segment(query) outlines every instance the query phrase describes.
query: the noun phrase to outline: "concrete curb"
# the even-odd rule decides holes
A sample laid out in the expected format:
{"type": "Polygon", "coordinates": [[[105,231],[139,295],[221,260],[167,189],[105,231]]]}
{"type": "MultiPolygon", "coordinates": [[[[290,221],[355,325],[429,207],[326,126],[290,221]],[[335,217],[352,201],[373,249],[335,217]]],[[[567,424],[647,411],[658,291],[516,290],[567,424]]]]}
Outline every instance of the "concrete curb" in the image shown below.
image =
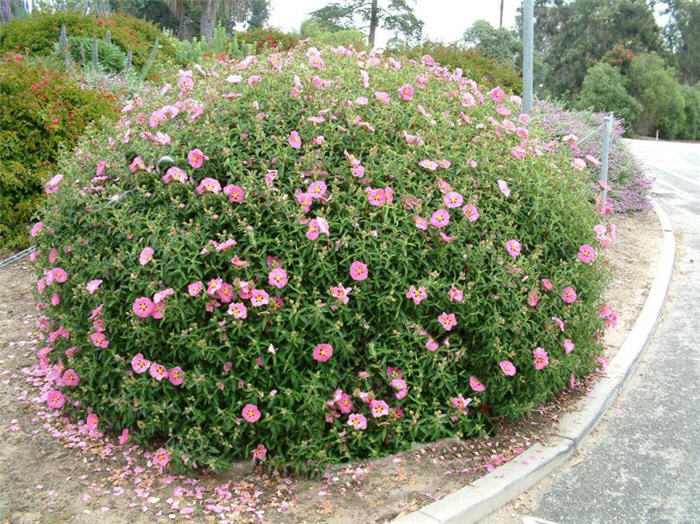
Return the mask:
{"type": "Polygon", "coordinates": [[[659,206],[653,201],[653,208],[659,218],[663,232],[663,244],[661,257],[650,292],[632,329],[610,363],[603,378],[596,383],[589,395],[578,402],[576,411],[562,417],[554,444],[546,447],[539,444],[533,445],[518,457],[453,493],[421,509],[393,520],[394,524],[471,523],[483,518],[535,484],[562,465],[575,451],[598,422],[615,399],[646,348],[654,331],[664,305],[673,270],[675,254],[675,240],[669,219],[659,206]]]}

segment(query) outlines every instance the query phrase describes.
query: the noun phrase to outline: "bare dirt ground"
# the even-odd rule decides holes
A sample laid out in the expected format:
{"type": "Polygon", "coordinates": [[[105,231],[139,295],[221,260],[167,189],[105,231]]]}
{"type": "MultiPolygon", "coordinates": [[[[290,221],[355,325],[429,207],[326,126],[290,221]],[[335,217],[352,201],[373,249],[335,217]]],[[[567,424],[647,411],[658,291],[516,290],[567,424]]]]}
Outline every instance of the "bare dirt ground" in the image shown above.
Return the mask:
{"type": "MultiPolygon", "coordinates": [[[[99,438],[85,434],[83,426],[49,412],[39,398],[43,379],[30,371],[41,343],[34,328],[35,314],[31,290],[34,282],[29,264],[25,261],[0,269],[0,522],[154,522],[190,519],[201,522],[230,521],[239,522],[386,522],[398,515],[413,511],[459,488],[521,454],[534,442],[545,442],[556,427],[559,415],[573,409],[575,399],[586,393],[595,376],[588,377],[573,391],[567,389],[524,420],[500,425],[495,435],[466,441],[445,441],[371,462],[363,462],[335,468],[320,480],[288,478],[254,469],[252,464],[243,464],[224,475],[185,477],[158,473],[149,460],[150,454],[133,446],[119,446],[113,437],[99,438]]],[[[605,296],[619,314],[618,327],[605,336],[607,356],[614,354],[634,322],[652,282],[662,242],[661,229],[653,212],[645,216],[615,217],[618,239],[604,254],[615,276],[605,296]]]]}

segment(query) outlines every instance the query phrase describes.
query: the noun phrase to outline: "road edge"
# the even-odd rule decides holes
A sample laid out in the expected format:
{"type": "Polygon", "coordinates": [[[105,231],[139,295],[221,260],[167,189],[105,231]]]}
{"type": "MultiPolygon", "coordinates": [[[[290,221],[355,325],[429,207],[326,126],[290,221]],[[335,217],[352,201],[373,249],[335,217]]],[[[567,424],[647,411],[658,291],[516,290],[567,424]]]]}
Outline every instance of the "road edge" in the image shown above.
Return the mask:
{"type": "Polygon", "coordinates": [[[575,411],[561,418],[554,444],[546,447],[538,443],[528,448],[521,456],[526,460],[512,460],[473,482],[427,506],[391,521],[396,524],[472,523],[487,516],[556,470],[571,456],[601,419],[634,369],[645,350],[655,330],[665,303],[674,267],[676,244],[670,220],[658,204],[652,200],[652,206],[659,219],[663,234],[663,243],[661,257],[650,290],[643,307],[628,335],[607,368],[604,377],[595,384],[589,395],[579,400],[575,411]]]}

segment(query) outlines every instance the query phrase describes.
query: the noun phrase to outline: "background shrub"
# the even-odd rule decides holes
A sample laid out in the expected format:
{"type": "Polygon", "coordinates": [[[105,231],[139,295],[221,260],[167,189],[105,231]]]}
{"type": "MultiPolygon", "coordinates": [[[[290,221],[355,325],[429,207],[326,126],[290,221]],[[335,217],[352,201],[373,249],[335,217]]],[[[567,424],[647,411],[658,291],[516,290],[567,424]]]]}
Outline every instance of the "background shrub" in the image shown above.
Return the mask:
{"type": "MultiPolygon", "coordinates": [[[[87,37],[71,37],[67,38],[70,56],[73,61],[82,64],[92,64],[93,45],[97,43],[98,59],[98,63],[100,68],[107,72],[120,72],[126,67],[126,55],[119,47],[104,40],[87,37]]],[[[62,52],[59,41],[54,44],[54,54],[60,57],[62,52]]]]}
{"type": "Polygon", "coordinates": [[[300,39],[310,38],[315,45],[338,46],[352,47],[357,50],[362,50],[366,49],[367,36],[359,30],[352,29],[328,30],[325,25],[313,19],[308,19],[301,23],[300,32],[300,39]]]}
{"type": "Polygon", "coordinates": [[[577,258],[581,244],[595,244],[596,217],[587,173],[573,170],[569,145],[542,142],[538,129],[517,121],[517,106],[497,90],[490,94],[444,68],[373,57],[297,48],[291,53],[229,63],[207,63],[203,70],[166,79],[175,87],[126,104],[121,122],[90,131],[75,153],[64,156],[59,169],[65,176],[45,207],[36,263],[49,343],[39,354],[44,364],[73,369],[80,381],[74,387],[57,377],[55,384],[69,399],[64,409],[82,418],[89,409],[100,418],[100,430],[128,431],[137,442],[166,447],[174,465],[219,468],[265,445],[270,463],[310,472],[321,464],[387,453],[447,436],[467,436],[486,430],[491,415],[519,416],[595,366],[602,320],[599,313],[603,276],[598,262],[584,263],[577,258]],[[536,370],[533,350],[546,348],[550,365],[536,370]],[[570,285],[579,293],[576,302],[564,303],[561,294],[570,285]],[[353,429],[351,413],[366,418],[366,429],[353,429]],[[413,288],[427,290],[426,299],[415,305],[413,288]],[[518,367],[513,377],[501,371],[506,360],[518,367]],[[416,215],[438,226],[417,227],[416,215]],[[450,207],[461,198],[476,208],[450,207]],[[98,188],[91,182],[97,172],[102,177],[98,188]],[[148,306],[152,296],[161,310],[148,306]],[[567,353],[566,338],[576,345],[567,353]],[[447,195],[446,181],[457,194],[447,195]]]}
{"type": "Polygon", "coordinates": [[[684,126],[679,134],[679,138],[685,139],[696,140],[700,138],[700,83],[692,86],[681,85],[685,109],[685,115],[684,126]]]}
{"type": "Polygon", "coordinates": [[[44,182],[56,173],[56,160],[60,152],[72,148],[87,125],[103,116],[114,117],[116,108],[113,94],[82,89],[66,75],[55,71],[39,62],[30,63],[18,56],[7,58],[0,65],[0,180],[0,248],[3,252],[26,246],[27,225],[42,195],[44,182]]]}
{"type": "Polygon", "coordinates": [[[653,137],[657,130],[663,138],[674,139],[685,126],[685,105],[682,90],[676,78],[675,72],[666,66],[662,58],[654,53],[638,55],[631,62],[628,73],[629,91],[644,107],[638,119],[636,127],[636,132],[653,137]]]}
{"type": "Polygon", "coordinates": [[[582,88],[574,106],[580,109],[587,109],[600,112],[608,112],[612,111],[617,118],[622,120],[625,130],[629,131],[635,123],[642,109],[641,105],[626,91],[623,78],[619,71],[607,63],[601,62],[588,69],[582,88]]]}
{"type": "MultiPolygon", "coordinates": [[[[645,211],[650,205],[649,197],[652,181],[644,173],[639,164],[629,151],[621,139],[625,132],[624,124],[620,119],[616,119],[613,124],[612,139],[609,157],[609,168],[608,175],[611,188],[609,197],[616,211],[621,213],[645,211]]],[[[602,136],[600,128],[603,123],[605,114],[581,110],[566,110],[557,102],[537,100],[531,114],[537,125],[553,139],[560,139],[567,135],[575,135],[579,139],[574,150],[575,155],[582,157],[591,156],[599,161],[602,151],[602,136]]],[[[597,182],[600,178],[600,168],[592,166],[589,172],[592,181],[597,182]]]]}
{"type": "Polygon", "coordinates": [[[97,17],[69,11],[51,13],[35,13],[21,20],[16,20],[0,27],[0,53],[15,52],[40,56],[52,54],[54,44],[59,41],[61,26],[66,25],[67,36],[95,37],[104,40],[108,29],[110,31],[112,43],[125,52],[131,51],[133,63],[138,69],[145,65],[154,46],[156,37],[160,37],[156,63],[164,63],[175,60],[175,50],[170,40],[154,25],[146,21],[123,14],[115,14],[104,17],[97,17]]]}
{"type": "Polygon", "coordinates": [[[299,37],[293,34],[285,33],[279,30],[272,28],[258,28],[236,34],[238,41],[243,44],[251,44],[255,52],[262,52],[264,49],[273,52],[285,51],[291,49],[297,45],[299,41],[299,37]]]}
{"type": "Polygon", "coordinates": [[[513,69],[501,64],[496,60],[485,56],[473,49],[464,49],[456,44],[447,45],[428,41],[417,47],[399,51],[403,55],[410,58],[420,59],[425,54],[430,55],[443,66],[453,69],[461,68],[466,76],[476,79],[482,84],[489,87],[500,86],[504,89],[514,93],[522,93],[522,77],[513,69]]]}

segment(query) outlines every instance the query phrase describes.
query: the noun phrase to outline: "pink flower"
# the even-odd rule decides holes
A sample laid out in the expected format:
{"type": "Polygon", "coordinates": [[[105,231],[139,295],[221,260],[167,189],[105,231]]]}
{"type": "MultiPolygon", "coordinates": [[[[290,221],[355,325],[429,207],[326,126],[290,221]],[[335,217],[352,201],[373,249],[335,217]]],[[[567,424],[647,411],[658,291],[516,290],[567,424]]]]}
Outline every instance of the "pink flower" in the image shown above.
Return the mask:
{"type": "Polygon", "coordinates": [[[30,234],[32,237],[36,237],[43,229],[43,222],[39,221],[33,225],[31,229],[30,234]]]}
{"type": "Polygon", "coordinates": [[[68,276],[66,271],[59,267],[57,267],[50,270],[50,274],[53,279],[53,281],[60,283],[62,283],[66,281],[68,276]]]}
{"type": "Polygon", "coordinates": [[[581,171],[586,168],[586,164],[584,160],[579,158],[576,158],[572,160],[572,166],[575,171],[581,171]]]}
{"type": "Polygon", "coordinates": [[[408,101],[412,99],[414,94],[414,89],[412,85],[408,84],[406,84],[398,89],[399,97],[403,100],[408,101]]]}
{"type": "Polygon", "coordinates": [[[570,353],[574,350],[575,346],[571,339],[565,339],[563,345],[566,354],[570,353]]]}
{"type": "Polygon", "coordinates": [[[304,212],[308,212],[312,204],[312,197],[307,193],[297,193],[296,196],[297,200],[302,207],[304,212]]]}
{"type": "Polygon", "coordinates": [[[574,288],[570,286],[567,286],[562,292],[562,300],[567,303],[572,303],[576,301],[577,297],[577,296],[576,292],[574,288]]]}
{"type": "Polygon", "coordinates": [[[370,409],[373,417],[377,418],[388,415],[389,411],[389,405],[384,401],[375,399],[370,402],[370,409]]]}
{"type": "Polygon", "coordinates": [[[60,391],[56,390],[50,390],[47,395],[46,400],[48,407],[55,409],[60,409],[64,405],[65,401],[65,397],[60,391]]]}
{"type": "Polygon", "coordinates": [[[480,382],[476,377],[472,375],[469,380],[470,386],[473,391],[477,392],[481,392],[485,390],[486,389],[483,383],[480,382]]]}
{"type": "Polygon", "coordinates": [[[269,304],[269,297],[268,293],[263,290],[256,289],[252,291],[250,300],[253,307],[258,307],[269,304]]]}
{"type": "Polygon", "coordinates": [[[554,321],[558,326],[563,333],[565,330],[565,325],[563,321],[559,318],[557,317],[552,317],[552,321],[554,321]]]}
{"type": "Polygon", "coordinates": [[[549,362],[548,355],[544,348],[538,347],[533,351],[534,362],[534,366],[536,370],[540,370],[547,366],[549,362]]]}
{"type": "Polygon", "coordinates": [[[109,342],[102,332],[98,332],[90,334],[90,338],[92,342],[96,347],[105,348],[109,347],[109,342]]]}
{"type": "Polygon", "coordinates": [[[170,457],[169,453],[165,448],[160,448],[155,452],[152,460],[153,464],[161,467],[165,467],[169,463],[170,457]]]}
{"type": "Polygon", "coordinates": [[[307,238],[312,241],[316,240],[320,234],[320,229],[318,221],[316,219],[312,219],[309,223],[308,229],[306,233],[307,238]]]}
{"type": "Polygon", "coordinates": [[[342,393],[335,402],[341,412],[342,413],[346,414],[351,412],[353,408],[353,403],[352,405],[351,397],[346,393],[342,393]]]}
{"type": "Polygon", "coordinates": [[[86,419],[85,426],[89,431],[93,431],[97,429],[99,423],[99,419],[97,415],[93,413],[91,413],[87,415],[86,419]]]}
{"type": "Polygon", "coordinates": [[[535,291],[532,291],[528,296],[527,303],[532,307],[536,307],[538,303],[538,297],[535,291]]]}
{"type": "Polygon", "coordinates": [[[202,166],[204,160],[209,160],[209,157],[204,154],[199,148],[191,150],[188,154],[188,160],[191,167],[196,169],[202,166]]]}
{"type": "Polygon", "coordinates": [[[172,288],[168,288],[161,291],[157,292],[153,295],[153,302],[156,304],[160,303],[168,297],[173,295],[174,293],[174,289],[172,288]]]}
{"type": "Polygon", "coordinates": [[[511,256],[515,259],[520,254],[521,250],[521,244],[517,240],[511,239],[506,242],[506,249],[511,256]]]}
{"type": "Polygon", "coordinates": [[[325,195],[327,188],[326,184],[322,181],[313,181],[309,186],[307,192],[311,197],[311,198],[318,199],[322,198],[325,195]]]}
{"type": "Polygon", "coordinates": [[[417,290],[415,286],[410,286],[409,290],[405,296],[410,299],[413,300],[415,305],[418,305],[422,301],[427,298],[427,293],[425,287],[421,286],[417,290]]]}
{"type": "Polygon", "coordinates": [[[463,291],[457,288],[453,285],[452,285],[448,293],[448,294],[450,301],[455,302],[459,302],[459,303],[463,302],[463,291]]]}
{"type": "Polygon", "coordinates": [[[443,209],[439,209],[432,214],[430,222],[432,226],[437,228],[441,228],[449,224],[450,218],[449,212],[443,209]]]}
{"type": "Polygon", "coordinates": [[[499,365],[501,368],[504,374],[508,376],[514,376],[516,373],[516,368],[513,364],[513,363],[508,360],[504,360],[499,363],[499,365]]]}
{"type": "Polygon", "coordinates": [[[137,374],[141,374],[145,372],[150,368],[151,362],[145,359],[140,352],[133,357],[131,362],[132,368],[137,374]]]}
{"type": "Polygon", "coordinates": [[[233,203],[240,203],[244,202],[245,198],[245,192],[240,186],[236,185],[228,185],[223,188],[223,193],[229,197],[229,201],[233,203]]]}
{"type": "Polygon", "coordinates": [[[350,267],[350,275],[353,280],[358,281],[364,281],[368,276],[368,269],[367,265],[363,263],[358,261],[354,261],[350,267]]]}
{"type": "Polygon", "coordinates": [[[256,460],[263,461],[265,458],[267,453],[267,449],[263,444],[259,444],[253,451],[253,458],[256,460]]]}
{"type": "Polygon", "coordinates": [[[390,386],[396,390],[396,398],[400,400],[406,396],[407,392],[407,384],[403,379],[399,378],[391,379],[390,386]]]}
{"type": "Polygon", "coordinates": [[[155,304],[147,297],[140,297],[135,300],[133,304],[132,309],[136,315],[142,318],[148,317],[154,312],[155,308],[155,304]]]}
{"type": "Polygon", "coordinates": [[[548,291],[549,291],[553,288],[553,284],[552,283],[549,279],[544,279],[544,277],[541,281],[544,288],[548,291]]]}
{"type": "Polygon", "coordinates": [[[78,385],[80,380],[78,374],[73,369],[69,369],[64,372],[62,377],[62,381],[64,385],[73,387],[78,385]]]}
{"type": "Polygon", "coordinates": [[[98,280],[93,280],[87,283],[86,288],[87,291],[91,294],[93,294],[98,288],[101,285],[102,281],[101,279],[96,279],[98,280]]]}
{"type": "Polygon", "coordinates": [[[281,268],[274,268],[269,274],[268,280],[269,284],[280,289],[284,288],[288,281],[288,277],[286,271],[281,268]]]}
{"type": "Polygon", "coordinates": [[[414,217],[414,221],[415,225],[417,228],[425,231],[428,227],[428,223],[426,219],[417,215],[415,216],[414,217]]]}
{"type": "Polygon", "coordinates": [[[295,149],[300,149],[302,144],[302,142],[300,136],[296,130],[295,130],[290,133],[288,140],[290,146],[295,149]]]}
{"type": "Polygon", "coordinates": [[[501,102],[505,97],[505,93],[499,86],[494,88],[488,93],[493,101],[497,102],[501,102]]]}
{"type": "Polygon", "coordinates": [[[186,173],[181,169],[175,166],[171,166],[166,172],[162,178],[163,183],[168,183],[174,180],[183,183],[187,182],[188,177],[186,173]]]}
{"type": "Polygon", "coordinates": [[[438,189],[439,189],[441,193],[446,194],[452,190],[452,188],[450,184],[446,181],[440,178],[438,180],[438,189]]]}
{"type": "Polygon", "coordinates": [[[434,171],[437,169],[438,165],[434,160],[429,159],[425,159],[421,161],[420,160],[419,165],[422,167],[429,170],[434,171]]]}
{"type": "Polygon", "coordinates": [[[583,244],[585,245],[580,246],[579,251],[577,256],[579,260],[585,263],[591,263],[595,258],[595,251],[593,247],[587,244],[583,244]]]}
{"type": "Polygon", "coordinates": [[[381,207],[385,203],[386,199],[386,195],[383,189],[377,189],[367,188],[367,193],[369,204],[370,204],[376,207],[381,207]]]}
{"type": "Polygon", "coordinates": [[[465,413],[467,412],[467,407],[471,402],[472,398],[464,398],[462,394],[460,394],[456,397],[451,397],[450,400],[453,407],[465,413]]]}
{"type": "Polygon", "coordinates": [[[499,189],[502,193],[504,196],[509,197],[510,195],[510,190],[507,184],[504,180],[499,180],[497,181],[499,189]]]}
{"type": "Polygon", "coordinates": [[[46,194],[51,194],[57,192],[59,188],[59,184],[64,177],[62,174],[56,174],[53,178],[46,182],[45,186],[45,190],[46,194]]]}
{"type": "Polygon", "coordinates": [[[375,98],[379,101],[385,104],[389,104],[391,100],[389,95],[385,92],[375,92],[375,98]]]}
{"type": "Polygon", "coordinates": [[[443,203],[449,208],[453,208],[460,207],[463,202],[463,198],[461,194],[453,191],[451,191],[444,195],[443,203]]]}
{"type": "Polygon", "coordinates": [[[152,362],[149,369],[149,373],[152,377],[158,381],[160,381],[168,376],[167,369],[162,365],[155,362],[152,362]]]}
{"type": "Polygon", "coordinates": [[[345,304],[349,303],[349,295],[353,288],[346,288],[340,283],[335,287],[331,287],[331,295],[345,304]]]}
{"type": "Polygon", "coordinates": [[[352,426],[356,430],[363,430],[367,428],[367,420],[365,416],[361,414],[350,414],[348,420],[348,425],[352,426]]]}
{"type": "Polygon", "coordinates": [[[168,371],[168,379],[171,384],[175,386],[181,385],[184,381],[184,373],[182,369],[178,366],[176,366],[168,371]]]}
{"type": "Polygon", "coordinates": [[[257,406],[253,404],[248,404],[243,407],[242,414],[243,418],[248,422],[253,423],[259,420],[261,416],[261,413],[257,406]]]}
{"type": "Polygon", "coordinates": [[[204,192],[208,192],[216,194],[221,191],[221,187],[220,183],[216,180],[208,177],[201,180],[200,184],[197,186],[196,191],[201,196],[204,192]]]}
{"type": "Polygon", "coordinates": [[[525,157],[527,153],[525,149],[521,146],[516,146],[512,147],[510,152],[515,158],[520,159],[521,159],[525,157]]]}
{"type": "Polygon", "coordinates": [[[448,314],[444,312],[438,316],[438,320],[445,330],[450,331],[457,325],[457,321],[456,317],[454,313],[448,314]]]}
{"type": "Polygon", "coordinates": [[[203,284],[201,281],[197,281],[197,282],[189,284],[188,287],[188,294],[191,296],[196,296],[200,294],[202,292],[203,288],[203,284]]]}
{"type": "Polygon", "coordinates": [[[472,204],[466,204],[462,209],[463,213],[467,219],[471,222],[475,221],[479,218],[479,214],[477,208],[472,204]]]}
{"type": "Polygon", "coordinates": [[[431,351],[432,352],[437,350],[439,346],[437,342],[433,337],[429,336],[425,346],[427,350],[431,351]]]}
{"type": "Polygon", "coordinates": [[[243,319],[247,318],[247,310],[246,306],[242,303],[231,303],[228,308],[228,314],[232,315],[236,319],[243,319]]]}
{"type": "Polygon", "coordinates": [[[325,362],[331,358],[333,354],[333,349],[332,345],[325,343],[321,343],[315,347],[312,355],[314,360],[321,362],[325,362]]]}
{"type": "Polygon", "coordinates": [[[129,437],[129,430],[125,428],[122,432],[118,440],[119,444],[123,445],[128,441],[129,437]]]}
{"type": "Polygon", "coordinates": [[[144,265],[151,261],[153,258],[154,250],[150,247],[145,247],[141,252],[139,256],[139,261],[140,265],[144,265]]]}

